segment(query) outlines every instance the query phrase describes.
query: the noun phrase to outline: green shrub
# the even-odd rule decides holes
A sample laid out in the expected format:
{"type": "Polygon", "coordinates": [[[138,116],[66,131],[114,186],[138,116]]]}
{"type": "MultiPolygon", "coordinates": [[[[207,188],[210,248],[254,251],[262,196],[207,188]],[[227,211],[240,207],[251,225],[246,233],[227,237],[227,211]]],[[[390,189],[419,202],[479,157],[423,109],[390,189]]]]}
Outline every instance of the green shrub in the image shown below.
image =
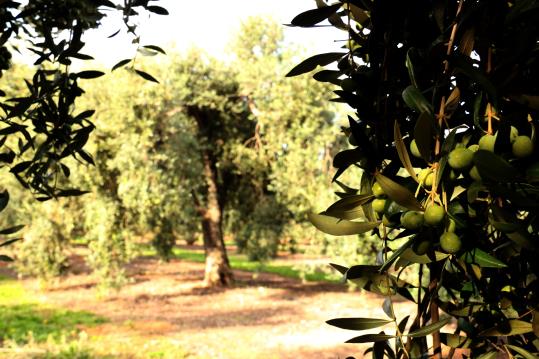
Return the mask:
{"type": "Polygon", "coordinates": [[[61,228],[60,225],[44,217],[37,217],[32,223],[30,229],[25,232],[24,239],[17,244],[16,249],[16,256],[15,267],[19,274],[37,277],[44,280],[48,280],[63,273],[67,267],[67,256],[66,251],[67,241],[61,228]]]}

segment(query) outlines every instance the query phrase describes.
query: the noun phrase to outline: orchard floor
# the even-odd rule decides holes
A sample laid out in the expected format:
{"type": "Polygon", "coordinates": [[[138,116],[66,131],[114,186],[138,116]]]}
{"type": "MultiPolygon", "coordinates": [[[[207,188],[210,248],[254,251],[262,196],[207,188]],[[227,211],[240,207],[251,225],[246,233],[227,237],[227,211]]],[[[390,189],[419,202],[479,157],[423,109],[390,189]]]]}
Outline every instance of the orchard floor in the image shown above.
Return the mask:
{"type": "MultiPolygon", "coordinates": [[[[76,311],[89,311],[107,319],[106,323],[80,328],[85,339],[92,344],[92,354],[100,358],[248,358],[345,358],[350,355],[360,359],[367,346],[342,343],[359,333],[334,328],[324,323],[327,319],[341,317],[386,317],[381,308],[382,299],[366,292],[348,292],[344,285],[328,283],[307,283],[271,274],[235,271],[236,286],[225,290],[204,288],[200,281],[203,276],[203,264],[176,260],[163,264],[151,256],[136,259],[129,269],[133,280],[120,291],[106,296],[98,295],[95,279],[84,270],[70,275],[56,283],[49,283],[47,290],[37,290],[38,282],[28,279],[21,281],[25,289],[32,292],[39,303],[76,311]],[[152,346],[158,347],[152,355],[147,349],[152,346]]],[[[398,303],[397,314],[401,318],[412,311],[410,304],[398,303]]],[[[16,358],[26,358],[20,352],[16,358]]],[[[15,357],[14,353],[7,357],[15,357]]]]}

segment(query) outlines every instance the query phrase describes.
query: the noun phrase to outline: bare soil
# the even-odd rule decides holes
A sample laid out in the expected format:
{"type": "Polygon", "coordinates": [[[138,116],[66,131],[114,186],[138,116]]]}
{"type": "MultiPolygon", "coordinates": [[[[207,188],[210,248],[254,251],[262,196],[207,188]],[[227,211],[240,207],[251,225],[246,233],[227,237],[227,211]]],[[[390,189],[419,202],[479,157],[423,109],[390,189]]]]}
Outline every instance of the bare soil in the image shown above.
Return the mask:
{"type": "MultiPolygon", "coordinates": [[[[338,329],[325,324],[326,320],[339,317],[370,317],[387,318],[381,309],[382,299],[366,292],[349,292],[345,285],[326,283],[307,283],[270,274],[235,271],[236,286],[226,289],[209,289],[202,286],[203,264],[176,260],[165,264],[152,257],[142,257],[134,261],[129,269],[133,281],[119,291],[104,297],[97,295],[96,280],[86,269],[80,259],[75,261],[75,272],[56,283],[49,283],[47,291],[37,291],[37,281],[29,279],[23,280],[24,285],[35,292],[40,301],[65,309],[90,311],[109,319],[107,323],[83,329],[90,337],[100,337],[112,341],[125,343],[126,352],[117,354],[123,358],[136,357],[136,348],[154,340],[167,340],[181,348],[192,358],[344,358],[351,356],[362,358],[367,345],[343,344],[346,340],[362,333],[338,329]]],[[[397,305],[397,315],[401,317],[411,313],[412,308],[409,304],[401,303],[397,305]]]]}

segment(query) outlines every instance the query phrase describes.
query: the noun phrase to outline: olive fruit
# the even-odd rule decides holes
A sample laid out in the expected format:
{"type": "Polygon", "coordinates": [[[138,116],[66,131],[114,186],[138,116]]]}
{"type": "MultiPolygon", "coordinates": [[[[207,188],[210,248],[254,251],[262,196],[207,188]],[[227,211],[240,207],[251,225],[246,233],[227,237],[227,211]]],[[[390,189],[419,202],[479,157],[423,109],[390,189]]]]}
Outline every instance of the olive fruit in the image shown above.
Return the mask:
{"type": "Polygon", "coordinates": [[[423,255],[427,253],[430,247],[430,242],[427,240],[425,240],[420,242],[412,248],[417,255],[423,255]]]}
{"type": "Polygon", "coordinates": [[[423,224],[424,220],[423,215],[421,212],[413,211],[408,211],[401,216],[401,223],[405,229],[416,230],[420,228],[423,224]]]}
{"type": "Polygon", "coordinates": [[[475,181],[481,181],[482,179],[476,166],[474,166],[470,169],[469,173],[470,177],[475,181]]]}
{"type": "Polygon", "coordinates": [[[440,237],[440,245],[443,251],[449,254],[453,254],[457,252],[461,249],[462,243],[459,237],[453,232],[444,232],[440,237]]]}
{"type": "Polygon", "coordinates": [[[494,149],[496,140],[496,136],[488,134],[486,134],[480,138],[478,143],[479,147],[479,149],[484,150],[491,151],[489,152],[494,152],[494,149]]]}
{"type": "Polygon", "coordinates": [[[514,143],[517,138],[519,135],[519,133],[517,128],[513,126],[511,126],[510,131],[510,143],[514,143]]]}
{"type": "Polygon", "coordinates": [[[378,213],[383,213],[385,209],[386,204],[386,200],[384,199],[378,199],[380,198],[373,200],[372,205],[373,210],[378,213]]]}
{"type": "Polygon", "coordinates": [[[469,168],[472,164],[473,157],[473,153],[470,149],[464,148],[457,148],[449,153],[448,160],[449,165],[454,169],[459,170],[469,168]]]}
{"type": "Polygon", "coordinates": [[[378,182],[374,182],[371,189],[375,197],[378,198],[382,197],[386,194],[385,193],[382,188],[378,182]]]}
{"type": "Polygon", "coordinates": [[[417,146],[415,139],[411,141],[410,146],[410,151],[414,157],[421,158],[421,154],[417,146]]]}
{"type": "Polygon", "coordinates": [[[477,152],[479,149],[479,145],[477,144],[473,144],[471,145],[467,148],[473,152],[477,152]]]}
{"type": "Polygon", "coordinates": [[[419,173],[418,178],[421,184],[425,186],[426,187],[432,187],[434,176],[432,170],[429,168],[425,169],[424,169],[419,173]]]}
{"type": "Polygon", "coordinates": [[[532,154],[533,150],[533,143],[530,137],[526,136],[518,136],[515,140],[512,145],[512,152],[515,157],[519,158],[523,158],[528,156],[532,154]]]}
{"type": "Polygon", "coordinates": [[[424,213],[424,220],[426,224],[430,225],[435,226],[441,223],[444,218],[445,214],[445,210],[442,206],[435,204],[428,206],[424,213]]]}

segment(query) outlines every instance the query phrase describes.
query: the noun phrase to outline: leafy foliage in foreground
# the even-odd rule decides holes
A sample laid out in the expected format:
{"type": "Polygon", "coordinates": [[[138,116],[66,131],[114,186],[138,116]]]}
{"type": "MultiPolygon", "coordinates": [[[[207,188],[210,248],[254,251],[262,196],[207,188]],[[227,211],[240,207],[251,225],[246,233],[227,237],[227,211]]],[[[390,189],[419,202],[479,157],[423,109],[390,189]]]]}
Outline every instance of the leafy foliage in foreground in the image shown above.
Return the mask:
{"type": "MultiPolygon", "coordinates": [[[[126,0],[119,6],[107,0],[53,1],[36,0],[27,2],[3,1],[0,5],[0,77],[13,70],[11,60],[13,51],[34,55],[33,74],[19,83],[26,93],[0,100],[0,167],[6,167],[22,186],[34,195],[37,200],[42,201],[70,196],[79,196],[87,192],[69,186],[70,168],[66,163],[71,159],[87,164],[94,164],[93,158],[84,148],[95,127],[91,119],[95,111],[91,109],[80,109],[76,105],[84,92],[82,86],[85,82],[103,76],[104,72],[93,70],[73,71],[71,65],[78,60],[90,60],[94,58],[82,52],[84,45],[82,39],[85,31],[99,27],[103,18],[113,10],[121,13],[125,31],[133,35],[133,42],[139,51],[162,52],[160,48],[153,45],[142,46],[133,19],[142,12],[166,15],[167,11],[154,2],[134,0],[126,0]]],[[[147,80],[156,81],[151,75],[134,68],[134,60],[123,61],[123,67],[131,62],[131,70],[147,80]]],[[[8,190],[0,192],[0,211],[6,207],[9,200],[8,190]]],[[[22,226],[17,226],[2,230],[1,235],[15,234],[22,226]]],[[[3,84],[0,96],[6,96],[15,84],[3,84]]],[[[14,238],[3,242],[0,246],[12,243],[14,238]]],[[[2,255],[0,260],[11,261],[9,257],[2,255]]]]}
{"type": "Polygon", "coordinates": [[[370,291],[386,297],[383,308],[389,319],[355,318],[334,319],[327,323],[344,329],[363,330],[392,325],[378,334],[364,334],[349,340],[353,343],[374,343],[369,350],[375,358],[398,358],[441,357],[442,344],[449,347],[449,358],[460,347],[471,357],[491,358],[500,353],[534,359],[539,351],[539,336],[537,244],[539,238],[536,127],[539,105],[537,46],[539,9],[534,1],[372,1],[351,0],[336,2],[329,6],[323,1],[317,1],[318,8],[302,13],[292,20],[292,26],[311,27],[326,19],[347,35],[344,51],[313,55],[293,68],[287,76],[296,76],[329,64],[337,64],[337,70],[322,70],[312,75],[315,79],[340,86],[333,101],[347,103],[357,112],[344,131],[353,147],[334,156],[335,181],[352,166],[364,169],[359,189],[346,188],[341,199],[321,214],[311,216],[312,223],[322,231],[335,235],[347,235],[371,231],[379,237],[379,252],[376,265],[347,267],[333,265],[347,279],[370,291]],[[397,296],[417,303],[417,313],[404,318],[395,318],[393,305],[397,296]],[[399,278],[400,271],[411,265],[418,266],[416,283],[408,283],[399,278]],[[448,322],[457,325],[454,332],[441,332],[448,322]],[[432,347],[427,344],[427,335],[433,336],[432,347]]]}

